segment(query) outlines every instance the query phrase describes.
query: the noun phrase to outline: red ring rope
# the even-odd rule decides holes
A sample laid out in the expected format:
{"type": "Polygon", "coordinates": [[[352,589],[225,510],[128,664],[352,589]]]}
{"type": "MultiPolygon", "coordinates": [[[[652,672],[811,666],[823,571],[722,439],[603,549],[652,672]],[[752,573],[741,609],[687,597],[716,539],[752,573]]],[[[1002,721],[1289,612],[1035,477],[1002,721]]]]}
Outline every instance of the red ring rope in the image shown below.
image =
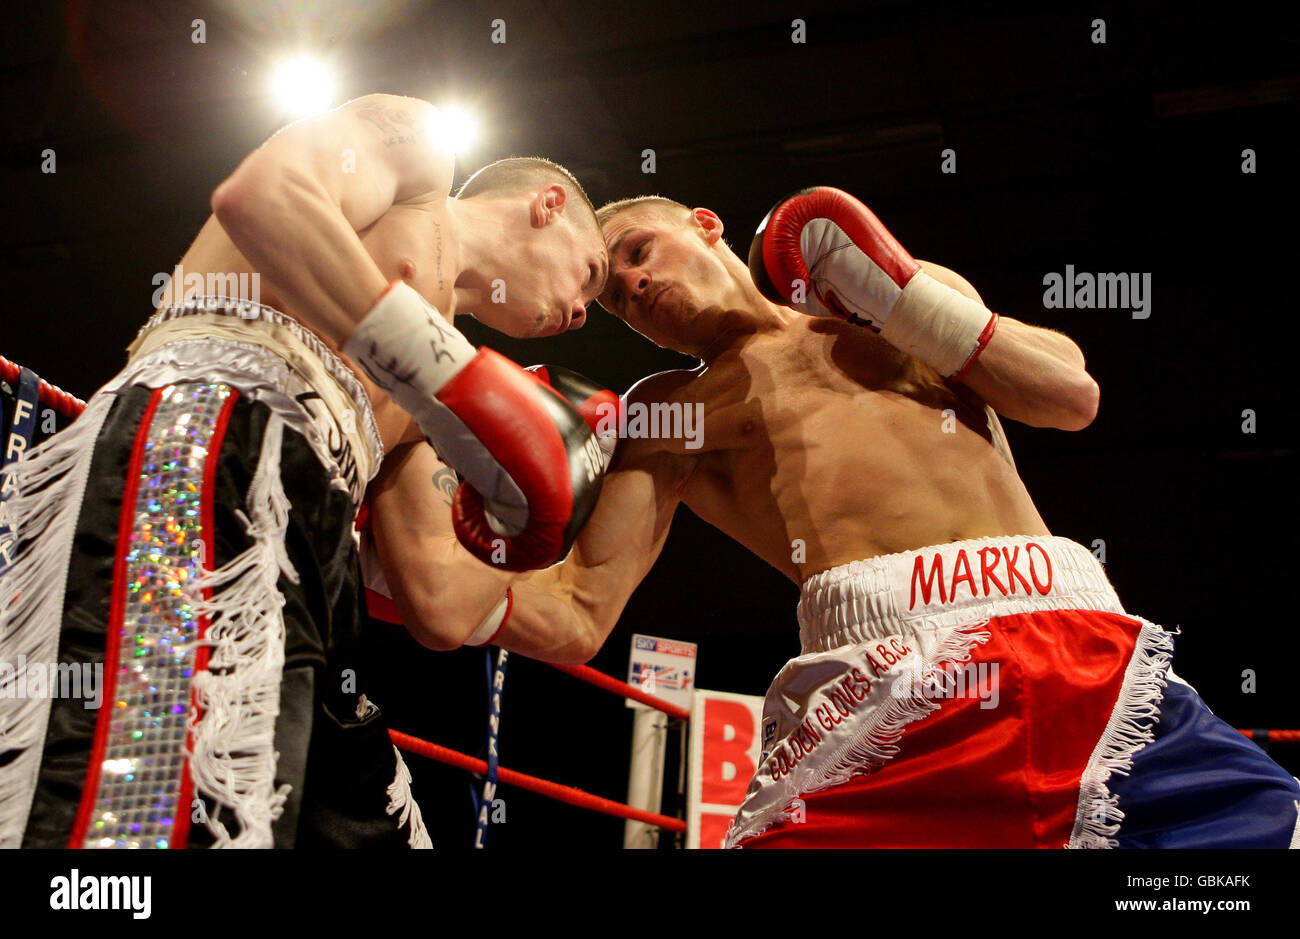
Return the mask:
{"type": "MultiPolygon", "coordinates": [[[[500,782],[524,789],[582,808],[621,818],[644,822],[669,831],[684,832],[687,828],[684,820],[653,813],[597,796],[576,788],[563,785],[498,766],[498,778],[500,782]]],[[[424,740],[390,729],[390,738],[398,748],[462,769],[481,774],[488,772],[486,762],[424,740]]]]}
{"type": "Polygon", "coordinates": [[[587,666],[568,666],[548,663],[554,668],[595,686],[633,700],[638,701],[678,719],[687,721],[691,718],[689,711],[646,692],[641,689],[614,678],[587,666]]]}
{"type": "MultiPolygon", "coordinates": [[[[1300,742],[1300,730],[1290,729],[1278,729],[1280,730],[1266,729],[1268,743],[1295,743],[1300,742]]],[[[1239,732],[1248,738],[1253,740],[1255,735],[1255,731],[1251,729],[1239,729],[1239,732]]]]}
{"type": "MultiPolygon", "coordinates": [[[[86,406],[85,402],[41,379],[39,390],[39,399],[42,404],[53,409],[63,417],[74,418],[80,414],[86,406]]],[[[16,384],[21,374],[20,366],[0,356],[0,379],[16,384]]]]}

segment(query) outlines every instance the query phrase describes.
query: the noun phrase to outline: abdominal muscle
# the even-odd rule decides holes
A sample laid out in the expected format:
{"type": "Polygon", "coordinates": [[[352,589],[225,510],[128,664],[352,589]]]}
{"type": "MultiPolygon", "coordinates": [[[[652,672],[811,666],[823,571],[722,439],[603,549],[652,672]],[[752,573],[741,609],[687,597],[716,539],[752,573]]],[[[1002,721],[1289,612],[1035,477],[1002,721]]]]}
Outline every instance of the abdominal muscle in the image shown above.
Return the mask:
{"type": "Polygon", "coordinates": [[[987,416],[959,400],[942,382],[869,381],[867,387],[819,352],[821,339],[812,335],[811,354],[792,354],[789,335],[766,356],[760,343],[733,366],[740,372],[702,377],[700,390],[727,389],[705,404],[706,419],[702,450],[682,495],[692,510],[799,583],[820,572],[859,559],[958,540],[1020,534],[1049,534],[1010,460],[995,449],[984,430],[987,416]]]}

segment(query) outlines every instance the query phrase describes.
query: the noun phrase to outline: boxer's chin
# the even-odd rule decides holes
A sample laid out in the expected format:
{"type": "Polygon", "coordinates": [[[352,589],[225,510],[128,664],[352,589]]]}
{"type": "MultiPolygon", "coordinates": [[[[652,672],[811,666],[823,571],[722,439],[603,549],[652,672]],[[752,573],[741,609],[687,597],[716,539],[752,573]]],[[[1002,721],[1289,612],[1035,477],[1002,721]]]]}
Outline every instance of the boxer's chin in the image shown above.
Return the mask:
{"type": "Polygon", "coordinates": [[[553,314],[543,318],[538,327],[528,338],[542,338],[556,336],[566,331],[568,324],[567,318],[561,316],[557,319],[553,314]]]}

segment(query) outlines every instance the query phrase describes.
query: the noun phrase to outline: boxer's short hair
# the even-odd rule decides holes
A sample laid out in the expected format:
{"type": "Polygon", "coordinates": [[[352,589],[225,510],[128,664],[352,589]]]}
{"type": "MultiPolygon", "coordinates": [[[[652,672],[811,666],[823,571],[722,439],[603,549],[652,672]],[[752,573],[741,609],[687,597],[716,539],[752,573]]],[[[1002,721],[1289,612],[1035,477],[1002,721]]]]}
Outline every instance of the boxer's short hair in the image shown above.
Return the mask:
{"type": "Polygon", "coordinates": [[[662,209],[665,215],[673,215],[690,213],[690,209],[685,205],[669,198],[657,195],[643,195],[609,202],[596,211],[596,219],[602,227],[617,214],[637,206],[646,205],[652,205],[662,209]]]}
{"type": "Polygon", "coordinates": [[[487,165],[473,173],[457,191],[456,198],[462,200],[488,194],[504,195],[515,194],[552,183],[558,183],[577,196],[588,212],[583,214],[590,219],[595,219],[595,208],[582,186],[574,175],[563,166],[541,157],[510,157],[487,165]]]}

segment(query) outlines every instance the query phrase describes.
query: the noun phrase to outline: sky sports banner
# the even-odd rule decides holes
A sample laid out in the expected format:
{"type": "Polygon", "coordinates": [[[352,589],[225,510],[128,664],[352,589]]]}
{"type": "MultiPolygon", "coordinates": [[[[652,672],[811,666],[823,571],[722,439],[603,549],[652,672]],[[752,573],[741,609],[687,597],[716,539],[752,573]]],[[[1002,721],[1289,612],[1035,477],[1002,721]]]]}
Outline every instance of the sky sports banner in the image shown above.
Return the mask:
{"type": "MultiPolygon", "coordinates": [[[[694,643],[667,639],[634,633],[630,651],[627,683],[679,707],[689,710],[694,692],[694,675],[698,646],[694,643]]],[[[644,704],[628,699],[626,703],[629,707],[646,708],[644,704]]]]}
{"type": "Polygon", "coordinates": [[[696,688],[692,706],[687,787],[687,848],[721,848],[731,822],[743,799],[760,757],[762,697],[706,690],[696,688]]]}

